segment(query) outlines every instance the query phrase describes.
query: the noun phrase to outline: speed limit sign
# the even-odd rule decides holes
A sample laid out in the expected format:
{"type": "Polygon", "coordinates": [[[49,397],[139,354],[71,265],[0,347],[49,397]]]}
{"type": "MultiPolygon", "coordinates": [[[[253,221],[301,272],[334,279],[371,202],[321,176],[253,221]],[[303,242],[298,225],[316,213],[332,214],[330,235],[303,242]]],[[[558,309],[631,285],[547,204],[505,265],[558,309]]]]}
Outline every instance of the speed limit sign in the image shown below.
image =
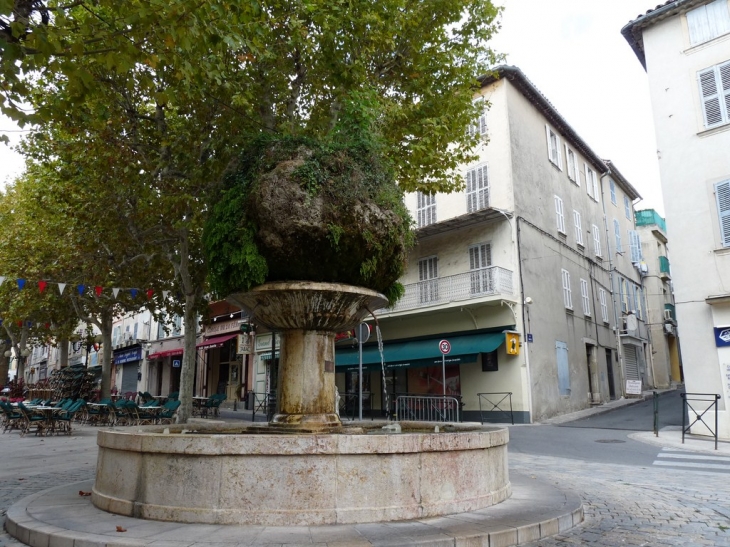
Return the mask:
{"type": "Polygon", "coordinates": [[[441,340],[439,343],[439,349],[441,353],[445,355],[449,353],[451,350],[451,346],[448,340],[441,340]]]}

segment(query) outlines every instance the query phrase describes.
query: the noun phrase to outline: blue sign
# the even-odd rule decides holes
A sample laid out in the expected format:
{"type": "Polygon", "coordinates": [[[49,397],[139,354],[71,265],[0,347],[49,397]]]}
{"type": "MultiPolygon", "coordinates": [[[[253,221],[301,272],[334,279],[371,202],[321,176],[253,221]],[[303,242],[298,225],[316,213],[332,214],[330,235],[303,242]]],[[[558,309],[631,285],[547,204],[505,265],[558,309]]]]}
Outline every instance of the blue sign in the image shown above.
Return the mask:
{"type": "Polygon", "coordinates": [[[527,341],[528,343],[532,343],[533,341],[533,334],[531,333],[527,333],[527,341]]]}
{"type": "Polygon", "coordinates": [[[119,351],[114,353],[114,364],[122,364],[142,360],[142,347],[137,347],[127,350],[119,351]]]}
{"type": "Polygon", "coordinates": [[[173,360],[172,363],[172,367],[175,368],[180,368],[181,366],[181,360],[177,359],[179,360],[173,360]]]}
{"type": "Polygon", "coordinates": [[[715,327],[714,330],[715,338],[717,347],[726,347],[730,346],[730,327],[715,327]]]}

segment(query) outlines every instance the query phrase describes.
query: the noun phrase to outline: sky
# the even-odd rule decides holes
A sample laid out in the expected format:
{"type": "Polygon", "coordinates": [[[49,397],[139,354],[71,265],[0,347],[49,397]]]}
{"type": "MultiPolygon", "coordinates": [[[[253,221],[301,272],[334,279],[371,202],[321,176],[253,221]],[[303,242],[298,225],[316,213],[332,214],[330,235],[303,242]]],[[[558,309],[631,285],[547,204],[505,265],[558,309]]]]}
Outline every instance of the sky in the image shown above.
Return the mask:
{"type": "Polygon", "coordinates": [[[656,141],[655,137],[647,76],[638,59],[620,32],[624,25],[658,4],[656,0],[497,0],[497,5],[503,5],[502,28],[491,46],[507,56],[506,63],[520,68],[599,157],[610,159],[643,198],[636,203],[636,209],[652,208],[663,214],[656,141]]]}
{"type": "MultiPolygon", "coordinates": [[[[656,0],[496,0],[496,4],[504,6],[502,28],[492,43],[493,48],[507,56],[506,62],[520,68],[557,109],[566,120],[600,157],[610,159],[644,199],[635,204],[637,209],[652,208],[663,213],[655,139],[646,72],[619,31],[626,23],[658,4],[656,0]]],[[[0,186],[22,173],[23,161],[5,145],[0,144],[0,186]]],[[[8,120],[0,118],[0,133],[8,135],[14,143],[23,133],[8,120]]]]}

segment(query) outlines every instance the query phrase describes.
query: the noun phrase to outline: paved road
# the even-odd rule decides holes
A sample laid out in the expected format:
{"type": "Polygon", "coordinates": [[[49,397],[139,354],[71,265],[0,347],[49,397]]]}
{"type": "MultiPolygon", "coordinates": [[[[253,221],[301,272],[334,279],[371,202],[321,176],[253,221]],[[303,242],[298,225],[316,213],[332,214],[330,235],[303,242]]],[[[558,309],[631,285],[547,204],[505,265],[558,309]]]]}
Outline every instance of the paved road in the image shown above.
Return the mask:
{"type": "MultiPolygon", "coordinates": [[[[584,545],[600,547],[633,546],[730,546],[730,502],[729,457],[715,454],[702,454],[674,449],[668,450],[631,439],[632,430],[536,425],[511,427],[510,468],[552,482],[583,497],[586,519],[584,524],[564,534],[529,544],[533,547],[584,545]],[[682,467],[678,463],[695,466],[682,467]]],[[[78,429],[72,437],[20,438],[15,432],[0,436],[0,511],[4,511],[15,499],[54,486],[92,478],[96,460],[95,429],[87,427],[78,429]]],[[[602,419],[617,423],[632,424],[645,419],[641,404],[611,413],[602,419]]],[[[0,534],[0,547],[13,547],[19,544],[6,535],[0,534]]]]}

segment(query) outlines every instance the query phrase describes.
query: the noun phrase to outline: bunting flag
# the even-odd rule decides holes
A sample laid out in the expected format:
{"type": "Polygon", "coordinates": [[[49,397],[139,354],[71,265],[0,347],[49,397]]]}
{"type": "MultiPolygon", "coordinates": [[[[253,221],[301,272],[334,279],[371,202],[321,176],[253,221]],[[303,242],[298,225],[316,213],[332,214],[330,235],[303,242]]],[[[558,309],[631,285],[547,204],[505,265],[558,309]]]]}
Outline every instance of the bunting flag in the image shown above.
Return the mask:
{"type": "Polygon", "coordinates": [[[59,293],[62,295],[67,284],[65,283],[58,283],[59,293]]]}
{"type": "Polygon", "coordinates": [[[0,325],[1,327],[3,323],[3,319],[0,319],[0,325]]]}
{"type": "Polygon", "coordinates": [[[95,286],[94,289],[94,291],[97,297],[100,297],[102,293],[103,288],[100,286],[95,286]]]}
{"type": "Polygon", "coordinates": [[[33,324],[32,321],[26,321],[26,325],[28,328],[32,327],[33,324]]]}
{"type": "Polygon", "coordinates": [[[148,289],[146,292],[147,299],[150,300],[154,293],[154,290],[152,289],[148,289]]]}
{"type": "Polygon", "coordinates": [[[138,291],[136,288],[131,288],[133,289],[130,289],[131,296],[134,298],[136,298],[138,291]]]}
{"type": "Polygon", "coordinates": [[[168,295],[169,295],[170,291],[162,291],[163,297],[163,299],[167,299],[168,295]]]}
{"type": "Polygon", "coordinates": [[[17,279],[17,283],[19,290],[22,290],[24,288],[26,281],[25,279],[17,279]]]}
{"type": "Polygon", "coordinates": [[[112,291],[114,298],[116,299],[118,294],[120,290],[120,288],[113,288],[112,291]]]}
{"type": "Polygon", "coordinates": [[[85,291],[86,287],[84,284],[81,284],[77,285],[77,288],[79,295],[83,295],[85,291]]]}
{"type": "Polygon", "coordinates": [[[39,289],[41,294],[44,292],[47,286],[47,282],[45,281],[39,281],[38,284],[39,289]]]}
{"type": "Polygon", "coordinates": [[[51,325],[49,324],[51,323],[45,323],[44,325],[46,329],[49,329],[51,325]]]}
{"type": "Polygon", "coordinates": [[[0,276],[0,285],[2,285],[6,278],[5,276],[0,276]]]}
{"type": "Polygon", "coordinates": [[[21,321],[17,321],[17,326],[22,328],[23,324],[23,322],[21,321]]]}

